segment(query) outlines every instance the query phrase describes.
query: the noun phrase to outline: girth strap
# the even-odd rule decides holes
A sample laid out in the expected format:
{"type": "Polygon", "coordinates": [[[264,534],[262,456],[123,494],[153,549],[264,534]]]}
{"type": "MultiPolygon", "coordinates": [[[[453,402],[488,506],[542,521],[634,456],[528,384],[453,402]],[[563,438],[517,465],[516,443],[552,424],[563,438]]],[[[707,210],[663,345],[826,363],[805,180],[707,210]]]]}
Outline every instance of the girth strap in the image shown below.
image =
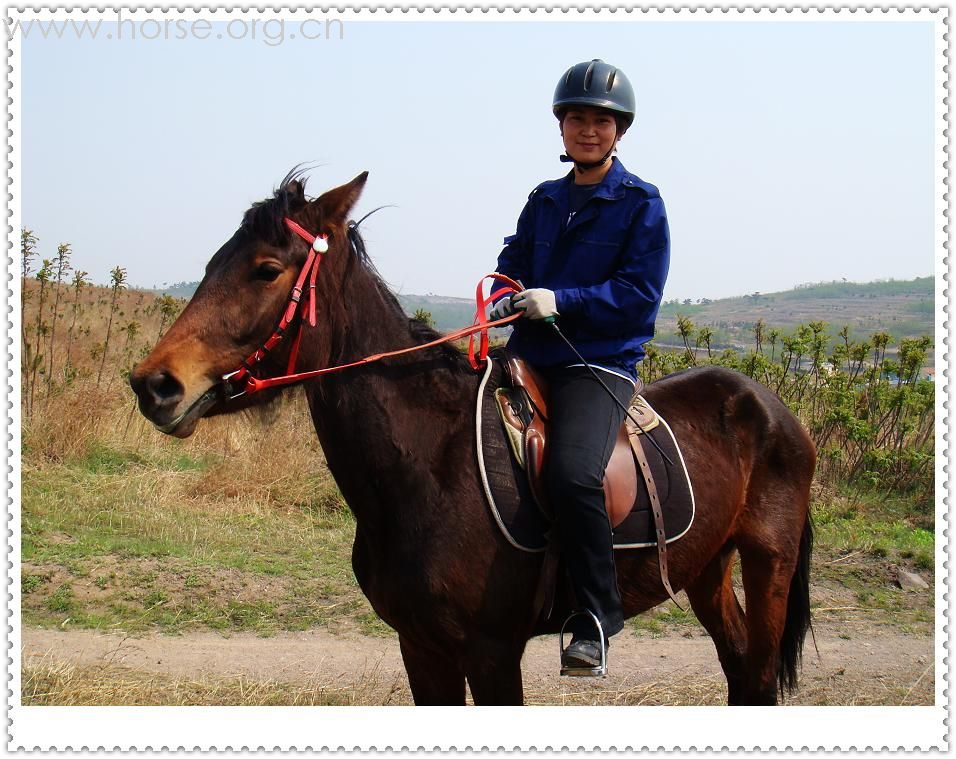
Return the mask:
{"type": "Polygon", "coordinates": [[[662,509],[655,482],[644,451],[640,441],[640,434],[635,425],[628,418],[627,423],[628,439],[646,486],[654,521],[660,573],[662,583],[671,600],[683,611],[683,608],[677,599],[669,580],[666,555],[667,551],[665,527],[662,509]]]}

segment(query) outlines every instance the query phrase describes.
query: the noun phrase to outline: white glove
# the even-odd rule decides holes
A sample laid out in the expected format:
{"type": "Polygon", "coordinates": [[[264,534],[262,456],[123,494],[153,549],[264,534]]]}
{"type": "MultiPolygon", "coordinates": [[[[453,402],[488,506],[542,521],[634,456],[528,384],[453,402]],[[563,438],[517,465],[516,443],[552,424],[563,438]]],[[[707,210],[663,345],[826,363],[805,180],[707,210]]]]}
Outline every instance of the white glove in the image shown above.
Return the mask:
{"type": "Polygon", "coordinates": [[[512,296],[508,295],[503,297],[497,302],[489,313],[489,321],[494,322],[512,315],[515,311],[512,296]]]}
{"type": "Polygon", "coordinates": [[[514,296],[514,308],[525,311],[525,315],[532,320],[539,320],[557,316],[556,297],[553,291],[542,288],[526,289],[514,296]]]}

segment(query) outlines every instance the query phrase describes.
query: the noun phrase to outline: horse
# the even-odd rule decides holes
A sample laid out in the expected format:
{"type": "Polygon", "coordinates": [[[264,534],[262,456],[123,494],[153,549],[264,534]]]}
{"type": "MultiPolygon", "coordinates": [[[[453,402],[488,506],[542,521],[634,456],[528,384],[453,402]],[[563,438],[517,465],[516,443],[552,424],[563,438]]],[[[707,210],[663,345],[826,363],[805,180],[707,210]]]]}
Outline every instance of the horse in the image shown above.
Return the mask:
{"type": "MultiPolygon", "coordinates": [[[[561,622],[576,608],[568,580],[560,575],[553,593],[553,613],[546,619],[532,612],[543,556],[517,550],[503,537],[485,501],[476,460],[474,406],[479,377],[458,347],[446,345],[302,381],[314,427],[330,470],[356,522],[352,559],[355,578],[377,614],[396,631],[415,705],[464,705],[468,683],[475,705],[523,705],[521,658],[530,637],[560,632],[561,622]]],[[[236,233],[209,259],[202,282],[180,316],[129,376],[141,413],[161,431],[182,438],[190,436],[204,417],[232,413],[274,400],[283,390],[273,386],[253,394],[236,394],[228,379],[254,353],[260,377],[286,373],[293,350],[301,371],[341,365],[378,352],[428,343],[440,335],[421,321],[408,317],[371,262],[356,224],[347,220],[366,182],[368,172],[315,198],[307,198],[301,168],[289,172],[272,195],[248,208],[236,233]],[[328,249],[315,276],[314,320],[301,317],[298,338],[278,342],[269,352],[260,349],[275,331],[311,247],[291,230],[288,220],[321,237],[328,249]]],[[[673,429],[694,485],[697,510],[691,530],[667,549],[672,587],[685,590],[694,613],[712,638],[726,680],[728,704],[772,705],[795,689],[810,617],[809,580],[813,534],[809,512],[809,492],[817,453],[805,429],[774,393],[744,375],[719,367],[696,367],[663,378],[645,387],[644,396],[673,429]],[[732,569],[739,555],[746,613],[732,586],[732,569]]],[[[616,570],[626,618],[637,615],[667,600],[653,548],[616,551],[616,570]]]]}

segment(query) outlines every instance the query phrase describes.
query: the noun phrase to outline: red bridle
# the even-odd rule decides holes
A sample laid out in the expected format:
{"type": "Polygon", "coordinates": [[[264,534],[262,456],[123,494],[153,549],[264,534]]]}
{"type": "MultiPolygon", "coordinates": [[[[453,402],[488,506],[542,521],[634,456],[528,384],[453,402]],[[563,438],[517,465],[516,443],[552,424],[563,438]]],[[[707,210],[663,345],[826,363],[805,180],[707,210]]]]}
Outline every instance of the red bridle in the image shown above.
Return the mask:
{"type": "MultiPolygon", "coordinates": [[[[479,281],[476,293],[476,315],[473,325],[459,330],[427,343],[389,352],[372,355],[351,363],[309,371],[296,373],[295,368],[303,331],[306,309],[310,327],[316,327],[316,278],[323,254],[328,251],[328,234],[313,235],[291,219],[284,218],[286,226],[310,245],[310,251],[293,287],[288,302],[278,325],[272,334],[260,348],[243,361],[238,369],[223,376],[222,380],[228,400],[273,387],[292,384],[327,374],[439,345],[443,343],[469,337],[468,359],[475,370],[484,367],[489,347],[488,332],[490,325],[485,314],[486,307],[504,293],[516,293],[522,289],[520,284],[503,275],[496,273],[488,274],[479,281]],[[285,375],[268,378],[259,378],[253,375],[253,370],[283,338],[298,314],[298,330],[290,354],[285,375]],[[506,285],[495,292],[495,298],[482,294],[484,279],[494,279],[506,285]],[[310,281],[306,294],[306,308],[301,302],[306,279],[310,281]],[[473,345],[475,333],[481,333],[478,349],[473,345]]],[[[499,326],[520,318],[521,314],[517,313],[494,323],[499,326]]]]}

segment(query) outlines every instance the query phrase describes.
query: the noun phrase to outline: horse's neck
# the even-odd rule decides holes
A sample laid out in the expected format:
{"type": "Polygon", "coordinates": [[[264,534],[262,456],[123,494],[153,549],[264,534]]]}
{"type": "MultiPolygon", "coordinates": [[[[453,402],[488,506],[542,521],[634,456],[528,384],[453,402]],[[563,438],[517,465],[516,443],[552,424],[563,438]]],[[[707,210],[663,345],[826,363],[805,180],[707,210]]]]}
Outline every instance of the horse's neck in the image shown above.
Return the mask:
{"type": "MultiPolygon", "coordinates": [[[[430,349],[329,375],[309,387],[308,394],[313,420],[332,473],[358,519],[375,516],[376,506],[389,499],[401,501],[389,508],[404,509],[403,500],[415,497],[414,488],[431,488],[427,474],[439,460],[448,460],[448,449],[469,444],[473,423],[472,407],[478,379],[455,366],[441,349],[430,349]]],[[[407,318],[384,297],[371,274],[358,266],[339,296],[347,299],[329,313],[329,358],[332,363],[346,363],[376,353],[408,347],[419,342],[413,335],[407,318]]]]}

